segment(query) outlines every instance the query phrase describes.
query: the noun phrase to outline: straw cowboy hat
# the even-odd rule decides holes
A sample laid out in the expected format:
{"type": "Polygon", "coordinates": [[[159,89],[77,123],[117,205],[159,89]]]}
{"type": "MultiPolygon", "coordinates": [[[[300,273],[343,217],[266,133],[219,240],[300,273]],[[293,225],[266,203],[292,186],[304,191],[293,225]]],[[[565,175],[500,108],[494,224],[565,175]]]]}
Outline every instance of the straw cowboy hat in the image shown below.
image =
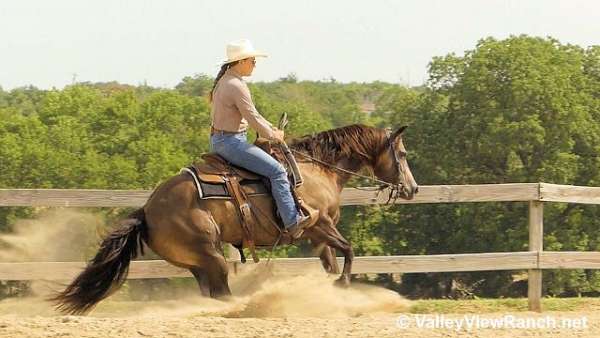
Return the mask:
{"type": "Polygon", "coordinates": [[[227,44],[226,51],[227,59],[221,62],[222,65],[252,57],[267,57],[267,54],[257,50],[253,47],[252,43],[247,39],[242,39],[233,41],[227,44]]]}

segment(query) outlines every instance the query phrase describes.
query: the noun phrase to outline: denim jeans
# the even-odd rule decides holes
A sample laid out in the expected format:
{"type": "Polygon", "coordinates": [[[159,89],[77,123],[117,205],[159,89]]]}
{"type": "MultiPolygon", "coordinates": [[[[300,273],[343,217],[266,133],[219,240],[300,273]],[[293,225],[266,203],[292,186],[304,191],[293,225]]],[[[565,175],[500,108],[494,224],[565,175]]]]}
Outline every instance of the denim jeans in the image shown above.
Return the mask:
{"type": "Polygon", "coordinates": [[[211,136],[210,140],[212,150],[233,164],[251,171],[270,179],[272,194],[277,206],[278,211],[286,228],[291,226],[296,223],[301,218],[296,208],[295,203],[290,191],[290,185],[285,168],[277,161],[268,154],[258,147],[247,142],[247,135],[245,131],[237,134],[215,134],[211,136]]]}

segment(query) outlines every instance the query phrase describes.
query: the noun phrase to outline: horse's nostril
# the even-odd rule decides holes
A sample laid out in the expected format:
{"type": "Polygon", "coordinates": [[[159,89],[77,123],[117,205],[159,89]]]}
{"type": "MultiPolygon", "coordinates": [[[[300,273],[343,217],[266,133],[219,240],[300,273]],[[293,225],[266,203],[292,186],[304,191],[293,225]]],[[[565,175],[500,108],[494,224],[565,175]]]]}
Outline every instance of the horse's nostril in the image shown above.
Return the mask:
{"type": "Polygon", "coordinates": [[[415,194],[419,192],[419,189],[417,185],[414,189],[414,192],[415,194]]]}

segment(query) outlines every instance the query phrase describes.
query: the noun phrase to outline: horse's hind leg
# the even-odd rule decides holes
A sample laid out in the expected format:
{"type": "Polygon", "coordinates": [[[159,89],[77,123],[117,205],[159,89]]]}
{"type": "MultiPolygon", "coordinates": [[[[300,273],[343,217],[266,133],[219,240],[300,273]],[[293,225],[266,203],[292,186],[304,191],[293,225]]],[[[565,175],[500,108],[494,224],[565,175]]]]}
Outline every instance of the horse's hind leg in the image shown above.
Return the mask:
{"type": "Polygon", "coordinates": [[[189,269],[195,278],[199,286],[201,292],[203,296],[208,297],[210,297],[210,282],[208,276],[208,275],[203,269],[196,267],[189,269]]]}
{"type": "Polygon", "coordinates": [[[205,259],[204,270],[207,274],[209,287],[210,297],[215,298],[225,297],[232,295],[228,283],[228,266],[225,257],[220,253],[215,250],[215,252],[207,255],[203,258],[205,259]]]}
{"type": "Polygon", "coordinates": [[[228,283],[228,265],[224,255],[219,229],[209,212],[203,211],[199,211],[193,214],[194,217],[193,222],[200,231],[202,235],[197,240],[197,250],[193,250],[199,255],[198,262],[190,270],[195,277],[203,294],[207,294],[214,298],[226,297],[232,295],[228,283]]]}

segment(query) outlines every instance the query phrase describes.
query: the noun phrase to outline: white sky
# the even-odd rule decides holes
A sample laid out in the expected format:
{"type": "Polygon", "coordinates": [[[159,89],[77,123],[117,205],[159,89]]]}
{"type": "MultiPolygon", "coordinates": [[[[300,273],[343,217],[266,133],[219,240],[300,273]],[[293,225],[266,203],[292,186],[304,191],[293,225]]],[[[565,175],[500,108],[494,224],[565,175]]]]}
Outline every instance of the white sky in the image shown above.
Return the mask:
{"type": "Polygon", "coordinates": [[[426,67],[432,57],[474,48],[477,40],[489,36],[504,38],[511,34],[526,34],[538,36],[553,36],[562,42],[587,46],[600,44],[600,1],[558,0],[456,0],[452,1],[430,0],[398,1],[362,0],[255,0],[251,1],[197,0],[106,0],[98,1],[76,0],[0,0],[0,84],[5,90],[31,84],[40,88],[62,87],[74,81],[115,81],[136,85],[146,81],[150,86],[173,87],[185,76],[201,73],[216,75],[218,61],[224,58],[226,42],[240,38],[250,38],[256,47],[269,53],[270,57],[259,62],[251,81],[271,81],[295,71],[299,79],[318,80],[331,77],[343,82],[368,82],[377,80],[414,85],[422,84],[426,78],[426,67]]]}

